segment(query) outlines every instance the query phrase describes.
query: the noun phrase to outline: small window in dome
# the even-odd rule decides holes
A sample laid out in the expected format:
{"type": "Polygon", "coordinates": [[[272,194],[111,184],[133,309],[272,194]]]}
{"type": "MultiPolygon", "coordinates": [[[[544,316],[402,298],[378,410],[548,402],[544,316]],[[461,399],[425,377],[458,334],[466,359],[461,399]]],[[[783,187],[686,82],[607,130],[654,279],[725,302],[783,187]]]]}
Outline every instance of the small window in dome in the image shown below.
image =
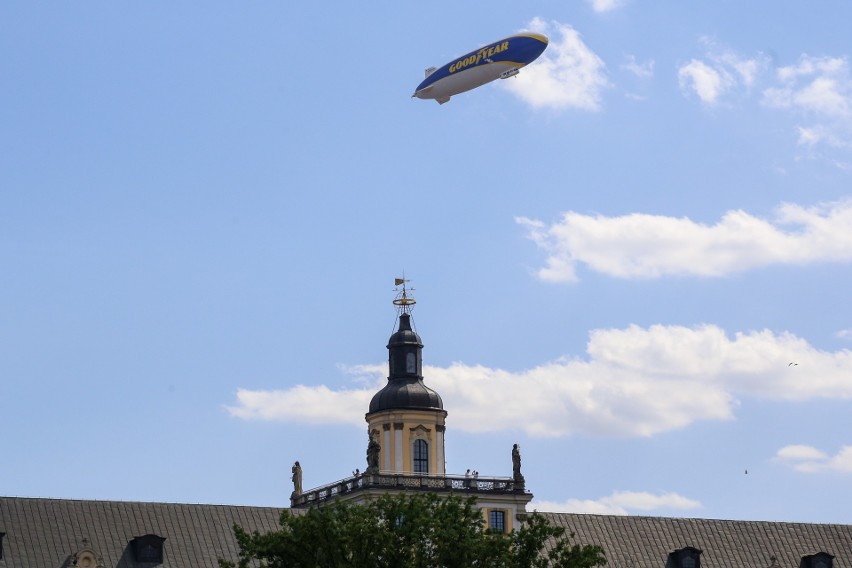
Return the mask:
{"type": "Polygon", "coordinates": [[[416,357],[414,353],[409,352],[406,356],[406,373],[416,373],[416,357]]]}

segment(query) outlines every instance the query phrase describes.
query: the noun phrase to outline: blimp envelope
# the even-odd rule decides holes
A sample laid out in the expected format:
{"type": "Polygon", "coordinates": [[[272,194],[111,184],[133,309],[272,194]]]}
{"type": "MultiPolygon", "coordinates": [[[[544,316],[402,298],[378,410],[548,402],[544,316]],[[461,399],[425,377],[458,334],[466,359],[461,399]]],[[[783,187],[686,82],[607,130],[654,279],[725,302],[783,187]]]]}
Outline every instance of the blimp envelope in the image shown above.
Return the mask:
{"type": "Polygon", "coordinates": [[[487,45],[479,49],[454,59],[440,68],[426,68],[426,77],[418,86],[412,96],[423,99],[433,99],[442,104],[446,103],[452,96],[475,88],[497,79],[504,79],[517,75],[522,68],[540,56],[548,45],[548,37],[535,33],[522,33],[505,38],[487,45]]]}

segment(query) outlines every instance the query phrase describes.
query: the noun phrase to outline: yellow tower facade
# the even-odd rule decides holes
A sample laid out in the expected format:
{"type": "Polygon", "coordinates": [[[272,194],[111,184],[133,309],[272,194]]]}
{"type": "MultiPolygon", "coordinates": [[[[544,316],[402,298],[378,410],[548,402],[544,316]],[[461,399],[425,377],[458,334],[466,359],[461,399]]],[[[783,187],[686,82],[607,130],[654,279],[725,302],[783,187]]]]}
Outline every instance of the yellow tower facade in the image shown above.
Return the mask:
{"type": "Polygon", "coordinates": [[[399,328],[391,337],[387,346],[389,353],[389,370],[388,383],[372,398],[366,418],[371,443],[377,443],[380,450],[377,464],[368,464],[378,468],[378,473],[445,475],[444,438],[446,412],[441,397],[433,390],[424,385],[422,371],[422,343],[419,336],[411,327],[410,314],[404,311],[399,317],[399,328]]]}

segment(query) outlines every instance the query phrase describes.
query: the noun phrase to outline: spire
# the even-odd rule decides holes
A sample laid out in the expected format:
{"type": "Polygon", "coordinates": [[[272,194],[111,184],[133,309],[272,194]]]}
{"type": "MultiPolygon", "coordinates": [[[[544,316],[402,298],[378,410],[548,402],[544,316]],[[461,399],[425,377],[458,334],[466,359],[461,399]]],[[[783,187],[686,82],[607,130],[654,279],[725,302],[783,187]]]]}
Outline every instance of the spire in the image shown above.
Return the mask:
{"type": "MultiPolygon", "coordinates": [[[[397,307],[397,314],[401,316],[404,314],[409,315],[417,301],[413,297],[408,295],[408,291],[406,284],[410,282],[410,280],[406,280],[403,275],[403,278],[395,278],[395,287],[394,291],[398,293],[392,303],[397,307]]],[[[414,287],[409,290],[414,291],[414,287]]]]}
{"type": "Polygon", "coordinates": [[[411,317],[409,313],[404,312],[399,314],[399,328],[390,338],[387,347],[389,351],[389,380],[414,378],[422,380],[422,351],[423,345],[419,336],[411,327],[411,317]]]}
{"type": "Polygon", "coordinates": [[[422,351],[423,345],[419,336],[413,329],[411,319],[411,311],[416,301],[409,293],[414,289],[407,287],[408,280],[398,277],[395,281],[397,295],[393,301],[398,313],[398,329],[389,339],[387,346],[389,353],[388,363],[389,367],[388,384],[373,397],[370,406],[370,413],[381,410],[410,408],[433,409],[444,409],[440,396],[423,384],[422,365],[422,351]]]}
{"type": "Polygon", "coordinates": [[[395,278],[395,288],[396,296],[393,303],[397,310],[399,323],[398,330],[390,337],[387,347],[390,351],[389,358],[389,380],[414,378],[422,379],[422,345],[419,335],[412,329],[411,320],[411,312],[417,301],[409,293],[413,288],[408,289],[407,285],[410,281],[403,278],[395,278]]]}

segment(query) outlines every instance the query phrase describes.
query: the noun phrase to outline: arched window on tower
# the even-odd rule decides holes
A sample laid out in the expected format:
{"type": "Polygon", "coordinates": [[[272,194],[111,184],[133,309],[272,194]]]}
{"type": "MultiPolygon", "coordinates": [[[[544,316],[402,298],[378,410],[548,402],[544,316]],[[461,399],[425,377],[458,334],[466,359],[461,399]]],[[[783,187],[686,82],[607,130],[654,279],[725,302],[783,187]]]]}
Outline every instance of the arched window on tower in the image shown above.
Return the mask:
{"type": "Polygon", "coordinates": [[[421,439],[419,439],[414,441],[413,448],[413,469],[414,473],[429,473],[428,460],[428,446],[427,442],[421,439]]]}

